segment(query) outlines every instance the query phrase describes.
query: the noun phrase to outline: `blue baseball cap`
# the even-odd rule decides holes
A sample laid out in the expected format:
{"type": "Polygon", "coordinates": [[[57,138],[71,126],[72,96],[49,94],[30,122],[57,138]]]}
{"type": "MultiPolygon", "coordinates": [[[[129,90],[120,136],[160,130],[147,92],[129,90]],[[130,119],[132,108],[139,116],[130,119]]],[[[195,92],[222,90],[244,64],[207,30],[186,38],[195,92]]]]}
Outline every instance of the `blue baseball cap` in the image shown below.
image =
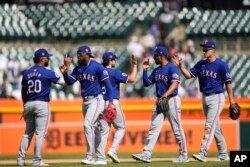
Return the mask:
{"type": "Polygon", "coordinates": [[[38,58],[43,57],[49,57],[53,55],[49,53],[46,49],[42,48],[41,48],[37,50],[36,50],[34,54],[34,57],[38,58]]]}
{"type": "Polygon", "coordinates": [[[116,55],[112,52],[105,52],[103,55],[102,59],[104,60],[102,61],[109,61],[111,59],[115,60],[116,59],[116,55]]]}
{"type": "Polygon", "coordinates": [[[156,47],[153,53],[155,54],[153,55],[161,55],[168,56],[169,54],[168,49],[162,46],[157,46],[159,47],[156,47]]]}
{"type": "Polygon", "coordinates": [[[82,53],[87,53],[90,57],[94,57],[92,54],[90,47],[86,45],[83,45],[79,47],[77,51],[77,54],[82,53]]]}
{"type": "Polygon", "coordinates": [[[214,41],[210,40],[205,40],[205,42],[204,40],[202,44],[199,45],[203,47],[216,49],[216,45],[214,41]]]}

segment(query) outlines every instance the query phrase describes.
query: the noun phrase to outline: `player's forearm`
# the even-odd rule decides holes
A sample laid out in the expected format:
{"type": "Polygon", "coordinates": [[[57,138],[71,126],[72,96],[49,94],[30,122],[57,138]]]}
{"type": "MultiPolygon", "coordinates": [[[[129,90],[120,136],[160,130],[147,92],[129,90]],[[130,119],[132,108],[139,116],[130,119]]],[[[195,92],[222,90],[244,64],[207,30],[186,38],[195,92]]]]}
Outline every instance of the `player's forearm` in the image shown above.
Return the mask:
{"type": "Polygon", "coordinates": [[[145,87],[147,87],[151,85],[151,82],[148,78],[147,74],[147,70],[143,70],[143,83],[145,87]]]}
{"type": "Polygon", "coordinates": [[[109,102],[113,102],[113,89],[110,81],[108,78],[104,80],[103,81],[105,85],[106,91],[107,89],[108,100],[109,102]]]}
{"type": "Polygon", "coordinates": [[[67,85],[72,85],[75,81],[76,83],[76,79],[72,77],[72,76],[67,74],[66,72],[64,75],[63,73],[63,76],[64,80],[67,85]]]}
{"type": "Polygon", "coordinates": [[[233,96],[233,92],[232,85],[233,84],[229,83],[227,84],[226,85],[226,89],[227,91],[230,104],[233,104],[234,103],[233,96]]]}
{"type": "Polygon", "coordinates": [[[170,95],[174,92],[175,88],[176,90],[178,86],[178,81],[172,81],[172,82],[169,88],[169,89],[162,95],[166,97],[170,95]]]}
{"type": "Polygon", "coordinates": [[[179,68],[181,72],[185,77],[185,78],[190,79],[192,77],[189,71],[185,68],[183,64],[181,64],[180,63],[179,68]]]}
{"type": "Polygon", "coordinates": [[[137,64],[133,65],[131,74],[129,75],[128,80],[129,83],[133,83],[135,81],[137,73],[137,65],[135,65],[137,64]]]}
{"type": "Polygon", "coordinates": [[[27,100],[26,101],[27,97],[27,89],[24,87],[22,87],[21,90],[21,94],[23,103],[25,103],[27,100]]]}

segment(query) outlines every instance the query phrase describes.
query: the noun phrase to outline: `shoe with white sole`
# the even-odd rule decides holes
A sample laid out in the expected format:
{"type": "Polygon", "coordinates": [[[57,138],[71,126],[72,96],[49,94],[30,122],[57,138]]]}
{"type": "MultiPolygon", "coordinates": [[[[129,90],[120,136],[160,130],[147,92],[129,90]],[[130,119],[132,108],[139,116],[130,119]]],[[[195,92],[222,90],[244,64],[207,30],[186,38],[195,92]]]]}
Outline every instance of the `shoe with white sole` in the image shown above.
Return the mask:
{"type": "Polygon", "coordinates": [[[151,158],[146,155],[143,153],[139,154],[132,154],[132,158],[136,160],[141,161],[145,163],[150,163],[151,162],[151,158]]]}
{"type": "Polygon", "coordinates": [[[107,165],[107,161],[103,160],[96,160],[94,163],[94,165],[107,165]]]}
{"type": "Polygon", "coordinates": [[[228,161],[229,161],[229,156],[227,155],[225,156],[218,156],[218,157],[215,161],[219,162],[228,161]]]}
{"type": "Polygon", "coordinates": [[[41,163],[35,164],[37,163],[33,163],[33,166],[49,166],[49,164],[47,164],[42,161],[39,162],[41,163]]]}
{"type": "Polygon", "coordinates": [[[26,166],[25,161],[23,160],[17,159],[17,166],[26,166]]]}
{"type": "Polygon", "coordinates": [[[111,158],[114,163],[120,163],[120,161],[116,153],[114,153],[110,151],[109,150],[107,154],[109,158],[111,158]]]}
{"type": "Polygon", "coordinates": [[[207,159],[204,155],[200,154],[193,154],[193,158],[196,160],[200,161],[201,162],[206,162],[207,160],[207,159]]]}
{"type": "Polygon", "coordinates": [[[91,157],[87,157],[87,158],[81,161],[81,164],[89,165],[93,165],[95,162],[95,160],[91,157]]]}
{"type": "Polygon", "coordinates": [[[180,155],[177,159],[172,161],[174,163],[182,163],[189,162],[189,160],[188,156],[180,155]]]}

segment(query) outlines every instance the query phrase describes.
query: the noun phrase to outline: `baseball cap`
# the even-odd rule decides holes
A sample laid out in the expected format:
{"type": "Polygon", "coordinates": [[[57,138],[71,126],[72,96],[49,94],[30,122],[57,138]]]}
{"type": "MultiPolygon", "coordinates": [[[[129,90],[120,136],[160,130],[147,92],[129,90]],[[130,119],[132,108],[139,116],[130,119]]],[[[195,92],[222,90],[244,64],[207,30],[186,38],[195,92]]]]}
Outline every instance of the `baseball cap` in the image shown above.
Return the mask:
{"type": "Polygon", "coordinates": [[[77,51],[77,54],[82,53],[87,53],[90,57],[94,57],[92,54],[90,47],[86,45],[83,45],[79,47],[77,51]]]}
{"type": "Polygon", "coordinates": [[[41,49],[36,50],[34,54],[34,57],[40,58],[41,57],[49,57],[53,55],[49,53],[46,49],[42,48],[39,48],[41,49]]]}
{"type": "Polygon", "coordinates": [[[168,56],[169,54],[168,49],[162,46],[157,46],[159,47],[156,47],[154,51],[154,55],[161,55],[168,56]]]}
{"type": "Polygon", "coordinates": [[[216,49],[216,45],[214,41],[210,40],[205,40],[205,42],[204,40],[202,44],[200,44],[200,46],[210,48],[216,49]]]}
{"type": "Polygon", "coordinates": [[[115,60],[116,59],[116,55],[112,52],[105,52],[103,55],[103,59],[102,57],[103,61],[109,61],[109,59],[111,59],[115,60]]]}

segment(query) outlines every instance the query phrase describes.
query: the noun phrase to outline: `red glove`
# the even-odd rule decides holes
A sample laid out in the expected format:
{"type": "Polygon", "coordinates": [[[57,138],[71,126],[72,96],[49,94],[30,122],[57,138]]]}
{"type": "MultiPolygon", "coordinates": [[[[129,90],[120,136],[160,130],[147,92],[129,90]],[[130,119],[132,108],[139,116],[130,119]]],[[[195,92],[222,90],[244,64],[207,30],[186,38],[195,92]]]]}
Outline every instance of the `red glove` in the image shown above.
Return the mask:
{"type": "Polygon", "coordinates": [[[109,103],[103,115],[103,118],[106,122],[111,123],[112,123],[115,118],[116,118],[117,114],[116,108],[115,108],[113,104],[109,103]]]}

